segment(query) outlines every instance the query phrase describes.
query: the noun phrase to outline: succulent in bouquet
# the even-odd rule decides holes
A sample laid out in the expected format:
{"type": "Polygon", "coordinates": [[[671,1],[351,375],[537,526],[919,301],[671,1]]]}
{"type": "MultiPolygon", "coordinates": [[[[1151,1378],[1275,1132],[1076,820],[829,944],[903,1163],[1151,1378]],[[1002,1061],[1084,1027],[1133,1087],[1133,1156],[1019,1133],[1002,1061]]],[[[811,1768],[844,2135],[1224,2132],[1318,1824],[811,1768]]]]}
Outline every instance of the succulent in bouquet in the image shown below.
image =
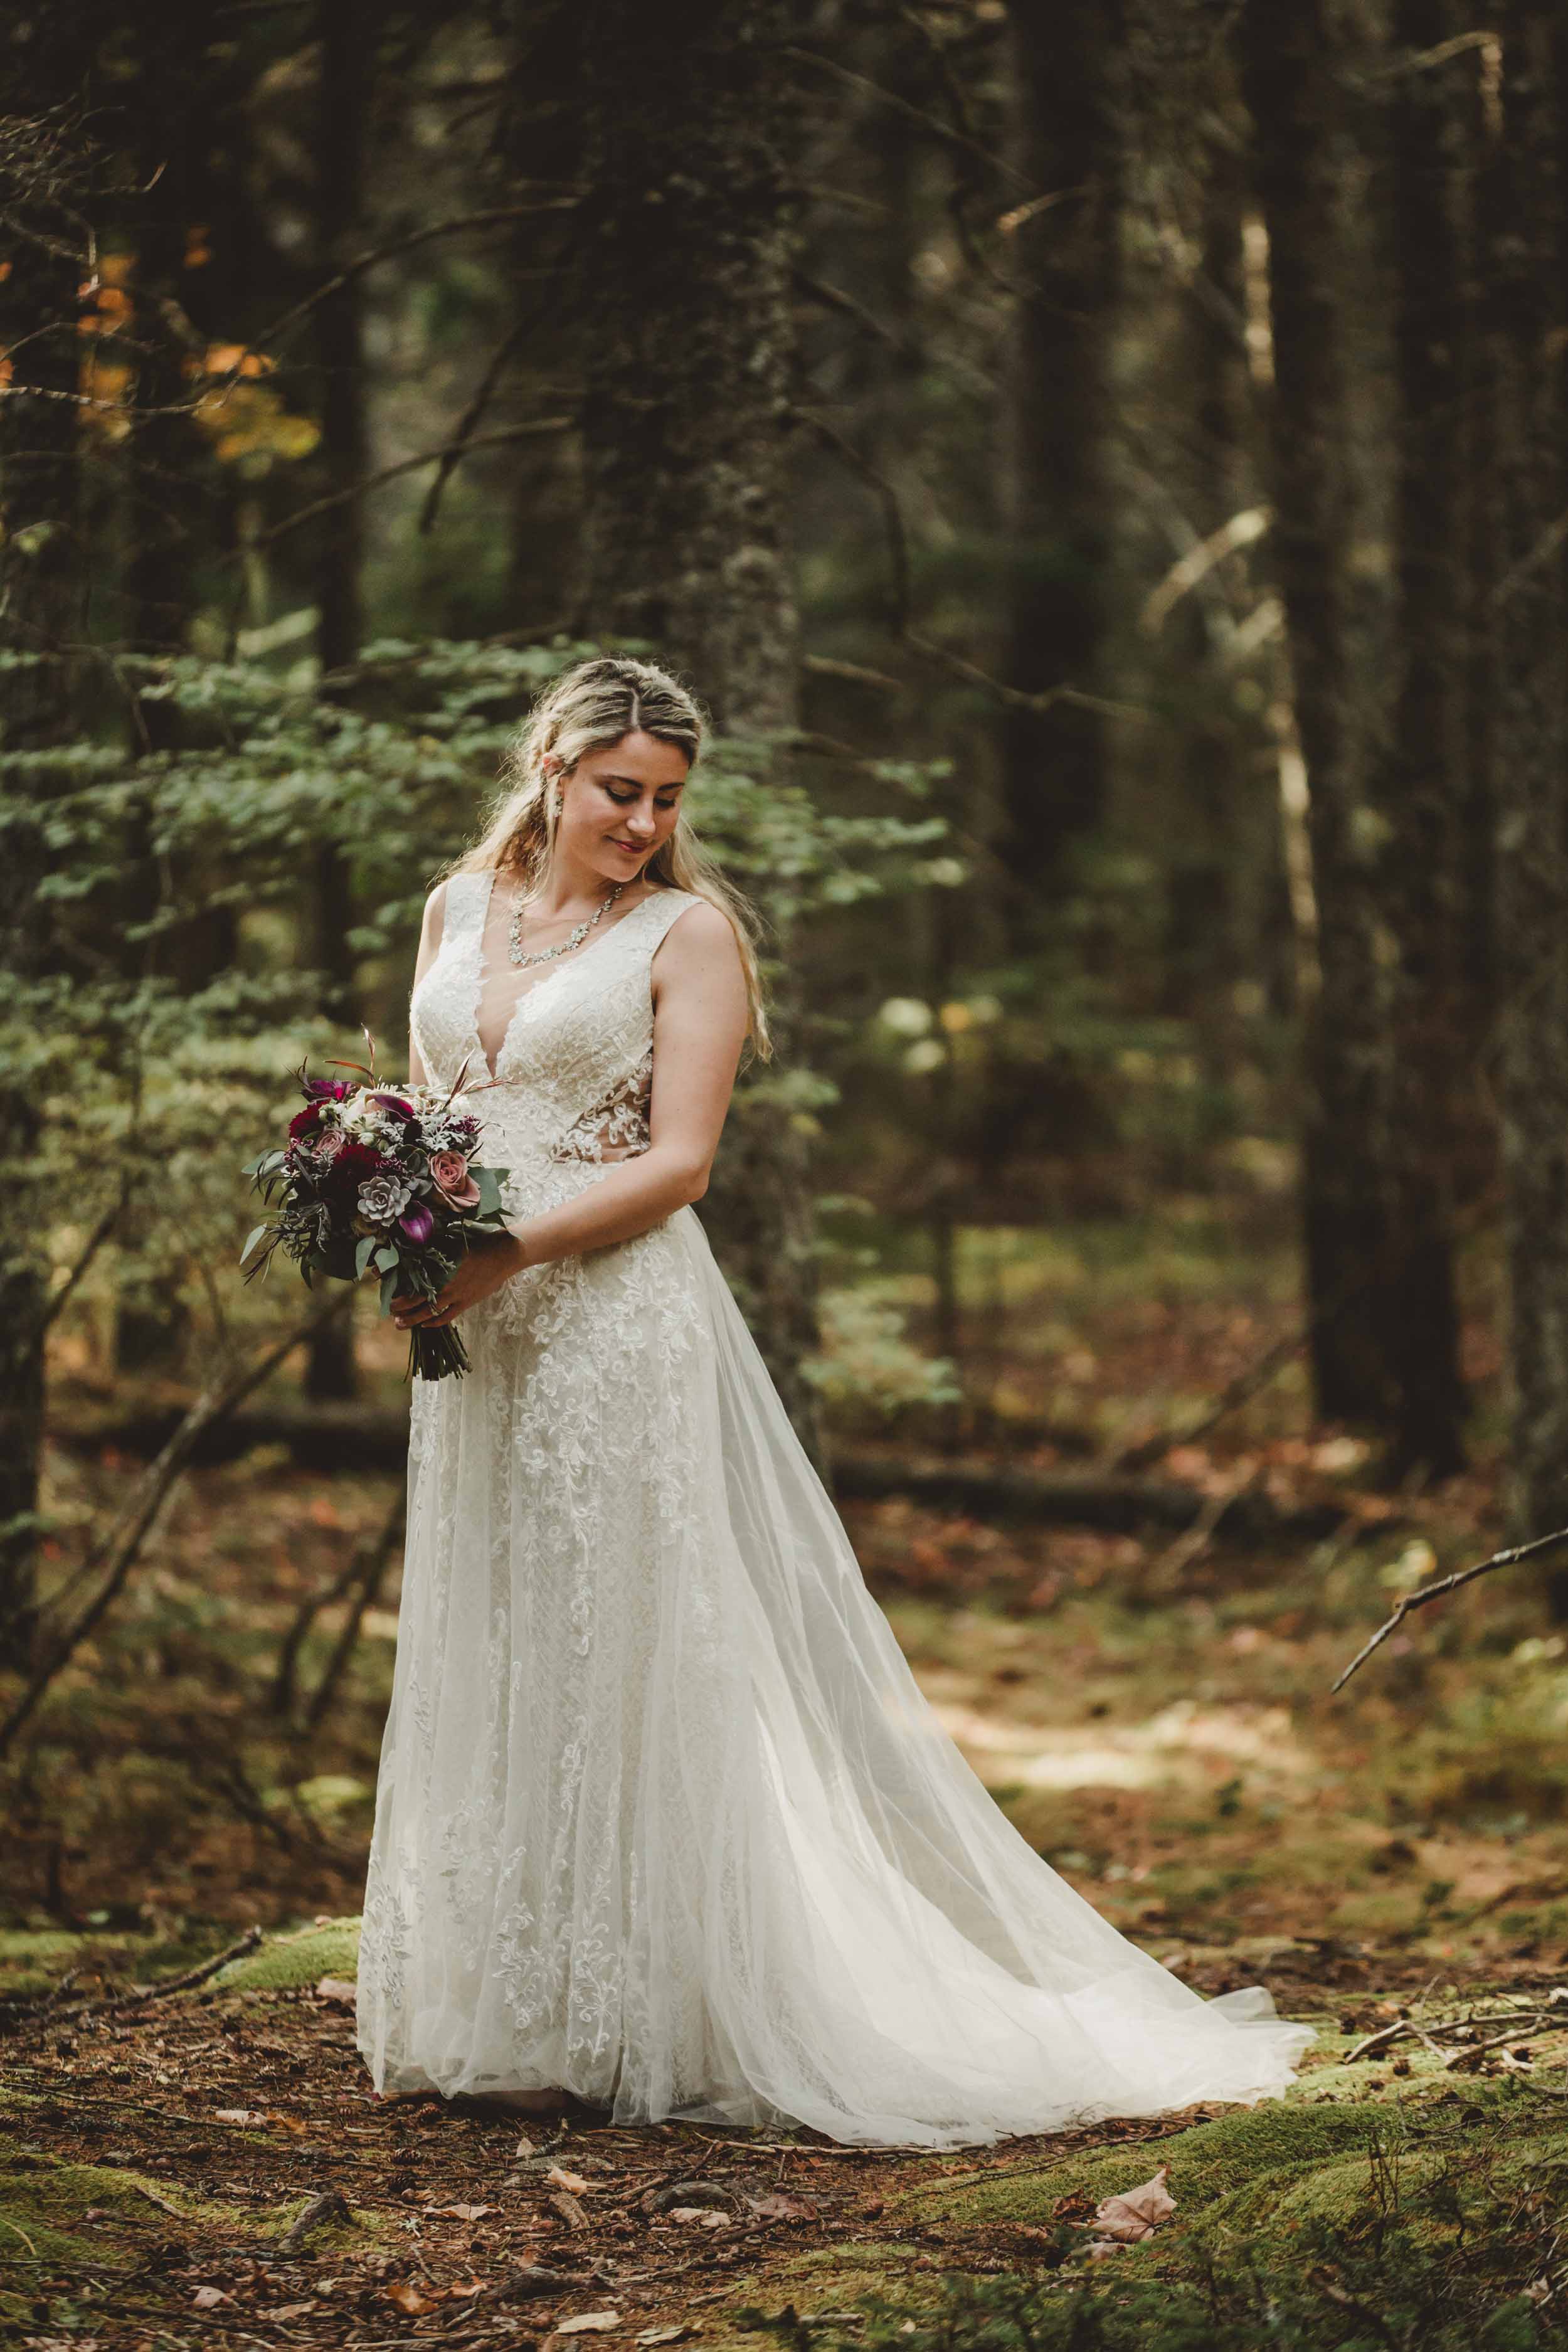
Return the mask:
{"type": "MultiPolygon", "coordinates": [[[[372,1273],[379,1277],[381,1312],[387,1314],[394,1297],[409,1294],[434,1301],[468,1249],[506,1233],[500,1190],[509,1171],[479,1162],[479,1124],[457,1094],[429,1087],[380,1086],[374,1076],[374,1049],[366,1032],[371,1066],[337,1062],[330,1066],[359,1073],[359,1079],[310,1077],[304,1064],[296,1076],[305,1105],[289,1122],[288,1142],[265,1152],[243,1170],[274,1213],[254,1228],[240,1255],[247,1282],[267,1270],[279,1248],[297,1264],[308,1286],[318,1275],[354,1282],[372,1273]]],[[[413,1328],[406,1374],[434,1380],[466,1373],[469,1358],[455,1327],[413,1328]]]]}

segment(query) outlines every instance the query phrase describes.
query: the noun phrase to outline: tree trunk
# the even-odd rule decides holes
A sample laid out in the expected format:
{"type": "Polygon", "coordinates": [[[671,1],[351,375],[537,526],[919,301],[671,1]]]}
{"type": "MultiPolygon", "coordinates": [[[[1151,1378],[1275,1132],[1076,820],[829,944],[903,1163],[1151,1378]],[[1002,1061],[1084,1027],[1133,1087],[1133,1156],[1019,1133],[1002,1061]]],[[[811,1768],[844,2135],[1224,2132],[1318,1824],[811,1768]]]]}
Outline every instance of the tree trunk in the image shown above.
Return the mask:
{"type": "MultiPolygon", "coordinates": [[[[124,226],[134,242],[134,429],[125,446],[126,557],[121,589],[125,634],[140,653],[154,656],[185,651],[203,558],[210,552],[198,483],[208,461],[190,415],[185,338],[201,324],[188,259],[211,215],[207,197],[214,77],[179,37],[186,27],[166,25],[136,58],[140,74],[132,114],[139,135],[133,207],[124,226]]],[[[115,1370],[125,1375],[183,1371],[192,1325],[188,1303],[179,1293],[152,1280],[132,1254],[119,1260],[112,1344],[115,1370]]],[[[158,971],[193,993],[232,963],[237,927],[231,908],[207,906],[148,941],[121,941],[121,951],[128,980],[158,971]]],[[[164,898],[165,873],[144,811],[133,818],[116,900],[120,928],[153,919],[164,898]]],[[[181,713],[167,698],[140,700],[130,726],[132,751],[173,751],[181,740],[181,713]]],[[[201,894],[182,876],[179,894],[187,899],[201,894]]]]}
{"type": "MultiPolygon", "coordinates": [[[[324,274],[341,269],[363,240],[362,224],[370,13],[364,0],[321,0],[317,23],[321,51],[317,157],[318,236],[324,274]]],[[[370,468],[363,347],[363,279],[356,277],[321,304],[317,319],[318,352],[321,374],[321,467],[331,486],[341,488],[363,478],[370,468]]],[[[323,673],[354,663],[362,644],[363,502],[346,498],[323,519],[318,565],[318,654],[323,673]]],[[[357,1021],[353,996],[354,961],[345,936],[353,920],[348,861],[330,842],[316,851],[313,877],[315,961],[327,977],[326,1008],[336,1021],[357,1021]]],[[[317,1399],[344,1399],[357,1393],[353,1318],[343,1318],[319,1332],[310,1344],[305,1378],[306,1393],[317,1399]]]]}
{"type": "MultiPolygon", "coordinates": [[[[603,0],[586,23],[579,89],[586,135],[578,301],[584,330],[583,433],[587,627],[595,636],[641,638],[691,679],[725,734],[747,735],[796,725],[796,620],[787,529],[789,280],[794,230],[783,173],[793,137],[784,67],[770,51],[792,37],[796,20],[783,0],[700,0],[673,38],[665,13],[626,0],[603,0]]],[[[703,1215],[803,1441],[821,1455],[816,1397],[800,1367],[816,1340],[814,1254],[802,1139],[766,1083],[739,1088],[703,1215]]],[[[796,1019],[787,974],[781,987],[782,1059],[786,1066],[796,1019]]]]}
{"type": "Polygon", "coordinates": [[[1394,224],[1393,322],[1396,402],[1394,525],[1399,609],[1399,680],[1393,723],[1372,789],[1384,822],[1381,901],[1394,953],[1389,961],[1389,1097],[1382,1131],[1386,1144],[1387,1235],[1384,1276],[1371,1297],[1387,1376],[1395,1463],[1444,1475],[1462,1465],[1465,1401],[1455,1267],[1455,1190],[1481,1118],[1469,1091],[1483,1035],[1468,951],[1467,800],[1467,546],[1468,497],[1459,379],[1468,254],[1465,195],[1471,156],[1464,116],[1464,79],[1476,70],[1470,52],[1412,70],[1406,60],[1432,51],[1461,27],[1451,0],[1396,0],[1387,148],[1394,224]]]}
{"type": "MultiPolygon", "coordinates": [[[[1033,694],[1064,684],[1088,692],[1099,687],[1113,486],[1107,448],[1109,360],[1120,273],[1121,113],[1115,78],[1124,36],[1121,0],[1016,0],[1009,10],[1012,200],[1024,215],[1010,237],[1012,273],[1018,284],[1005,383],[1001,491],[1009,551],[1005,672],[1009,684],[1033,694]]],[[[1065,889],[1063,847],[1100,820],[1107,793],[1103,723],[1099,714],[1065,700],[1042,712],[1011,709],[1003,723],[1004,801],[1016,934],[1024,949],[1037,938],[1043,912],[1065,889]]]]}
{"type": "MultiPolygon", "coordinates": [[[[74,672],[64,650],[84,638],[84,565],[79,529],[78,286],[88,272],[67,174],[74,175],[73,158],[55,150],[53,131],[13,120],[0,199],[8,222],[7,268],[0,288],[0,345],[19,352],[9,396],[0,403],[0,646],[8,653],[45,656],[37,665],[9,671],[0,706],[0,746],[10,760],[58,751],[75,734],[74,672]]],[[[0,1231],[0,1664],[25,1665],[33,1636],[39,1468],[44,1408],[44,1325],[49,1271],[43,1239],[48,1211],[34,1179],[37,1135],[37,1087],[0,1070],[0,1171],[7,1208],[0,1231]]],[[[42,971],[48,930],[36,891],[47,865],[44,823],[50,780],[24,764],[7,768],[5,854],[0,861],[0,931],[6,973],[23,988],[42,971]]],[[[77,79],[74,47],[58,28],[41,37],[37,20],[0,33],[0,74],[6,86],[5,110],[68,101],[77,79]]]]}
{"type": "Polygon", "coordinates": [[[1520,1536],[1540,1533],[1568,1522],[1568,715],[1564,682],[1564,591],[1559,521],[1568,499],[1563,372],[1565,332],[1563,36],[1552,0],[1505,0],[1495,18],[1501,38],[1500,113],[1485,181],[1491,447],[1487,483],[1500,578],[1491,603],[1491,663],[1496,712],[1501,1137],[1510,1312],[1509,1359],[1513,1393],[1510,1501],[1520,1536]]]}
{"type": "Polygon", "coordinates": [[[1301,743],[1310,790],[1309,819],[1321,980],[1304,1015],[1308,1095],[1303,1141],[1303,1227],[1309,1297],[1321,1315],[1313,1333],[1312,1365],[1319,1413],[1388,1428],[1391,1401],[1379,1301],[1393,1246],[1384,1182],[1384,1126],[1389,1096],[1389,974],[1381,944],[1379,855],[1384,829],[1373,795],[1384,740],[1382,694],[1391,583],[1366,562],[1373,530],[1357,447],[1363,430],[1352,365],[1359,336],[1368,331],[1355,217],[1357,154],[1346,129],[1345,55],[1326,0],[1284,8],[1252,0],[1244,18],[1243,77],[1255,130],[1255,176],[1268,240],[1275,383],[1271,406],[1275,566],[1284,596],[1301,743]]]}

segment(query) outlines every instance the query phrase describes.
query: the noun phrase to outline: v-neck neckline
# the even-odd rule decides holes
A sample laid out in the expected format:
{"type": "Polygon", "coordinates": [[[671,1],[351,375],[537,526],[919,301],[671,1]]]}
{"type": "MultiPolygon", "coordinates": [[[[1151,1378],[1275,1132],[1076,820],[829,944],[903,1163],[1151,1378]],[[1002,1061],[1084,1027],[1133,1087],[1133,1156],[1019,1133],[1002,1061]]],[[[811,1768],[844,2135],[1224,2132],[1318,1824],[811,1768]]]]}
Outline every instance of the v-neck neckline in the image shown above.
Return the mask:
{"type": "Polygon", "coordinates": [[[470,1021],[471,1034],[490,1086],[499,1083],[499,1071],[525,1004],[566,971],[576,967],[604,947],[615,932],[634,920],[647,905],[670,894],[664,888],[652,889],[629,910],[611,925],[601,940],[591,947],[586,941],[570,956],[557,959],[552,966],[517,995],[498,1045],[493,1069],[487,1056],[478,1024],[487,976],[485,947],[499,868],[491,867],[477,926],[476,978],[470,1021]]]}

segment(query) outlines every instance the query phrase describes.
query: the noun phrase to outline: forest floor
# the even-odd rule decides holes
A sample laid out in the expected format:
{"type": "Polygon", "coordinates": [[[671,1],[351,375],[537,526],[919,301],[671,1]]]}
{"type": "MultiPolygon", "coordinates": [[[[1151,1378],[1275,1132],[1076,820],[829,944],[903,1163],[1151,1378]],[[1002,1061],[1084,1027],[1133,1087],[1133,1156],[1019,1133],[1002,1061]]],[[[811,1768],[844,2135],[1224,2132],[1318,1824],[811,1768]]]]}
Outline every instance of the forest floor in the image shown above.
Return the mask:
{"type": "MultiPolygon", "coordinates": [[[[1475,1472],[1426,1494],[1380,1492],[1356,1439],[1307,1427],[1291,1375],[1202,1443],[1178,1446],[1158,1467],[1213,1502],[1193,1530],[1118,1533],[887,1498],[844,1506],[861,1564],[932,1705],[1024,1836],[1117,1925],[1205,1992],[1260,1980],[1320,2037],[1288,2099],[942,2155],[837,2150],[809,2133],[610,2129],[585,2114],[562,2130],[373,2095],[352,2044],[355,1922],[395,1627],[395,1588],[377,1589],[319,1723],[310,1705],[346,1624],[343,1569],[385,1520],[395,1477],[300,1471],[277,1445],[191,1475],[161,1521],[123,1601],[52,1686],[0,1786],[8,1846],[0,1917],[0,2334],[35,2347],[294,2343],[691,2341],[702,2352],[769,2330],[791,2344],[1015,2347],[1176,2352],[1203,2346],[1568,2344],[1558,2243],[1567,2178],[1568,1929],[1568,1646],[1540,1575],[1504,1571],[1413,1619],[1336,1698],[1330,1685],[1402,1591],[1489,1550],[1500,1532],[1485,1450],[1475,1472]],[[1167,2165],[1176,2210],[1140,2244],[1091,2260],[1094,2208],[1167,2165]],[[267,1941],[192,1990],[144,2000],[137,1991],[214,1956],[255,1921],[267,1941]],[[1279,1513],[1277,1539],[1230,1540],[1219,1506],[1229,1493],[1263,1495],[1279,1513]],[[1396,2035],[1352,2062],[1355,2042],[1389,2026],[1396,2035]],[[342,2198],[289,2240],[313,2199],[342,2198]]],[[[1049,1475],[1209,1394],[1290,1324],[1289,1295],[1204,1265],[1090,1267],[1076,1293],[1056,1250],[1052,1319],[1032,1304],[1035,1267],[996,1269],[986,1417],[966,1441],[975,1461],[1049,1475]]],[[[61,1444],[50,1454],[53,1572],[64,1582],[135,1465],[61,1444]]],[[[113,1402],[66,1360],[56,1395],[113,1402]]]]}

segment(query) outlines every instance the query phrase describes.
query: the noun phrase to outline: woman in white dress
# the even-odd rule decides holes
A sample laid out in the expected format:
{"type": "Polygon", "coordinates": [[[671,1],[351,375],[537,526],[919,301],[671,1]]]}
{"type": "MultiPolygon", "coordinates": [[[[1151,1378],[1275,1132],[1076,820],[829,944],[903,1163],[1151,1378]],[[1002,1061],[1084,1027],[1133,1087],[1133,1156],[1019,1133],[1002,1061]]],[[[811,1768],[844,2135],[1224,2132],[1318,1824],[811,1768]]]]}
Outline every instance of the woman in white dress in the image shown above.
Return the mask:
{"type": "Polygon", "coordinates": [[[466,1066],[486,1160],[507,1169],[508,1242],[472,1254],[434,1307],[400,1299],[399,1320],[462,1318],[471,1372],[413,1387],[407,1535],[395,1688],[384,1739],[359,1962],[358,2042],[378,2087],[529,2102],[569,2093],[629,2124],[679,2116],[742,2125],[805,2124],[843,2142],[950,2146],[1281,2091],[1311,2031],[1279,2020],[1261,1988],[1205,2001],[1114,1930],[1023,1841],[969,1769],[917,1688],[718,1268],[692,1205],[702,1194],[747,1034],[766,1050],[748,914],[700,848],[681,805],[702,722],[685,689],[654,667],[616,656],[580,664],[535,706],[489,830],[429,898],[411,1004],[411,1078],[451,1087],[466,1066]]]}

